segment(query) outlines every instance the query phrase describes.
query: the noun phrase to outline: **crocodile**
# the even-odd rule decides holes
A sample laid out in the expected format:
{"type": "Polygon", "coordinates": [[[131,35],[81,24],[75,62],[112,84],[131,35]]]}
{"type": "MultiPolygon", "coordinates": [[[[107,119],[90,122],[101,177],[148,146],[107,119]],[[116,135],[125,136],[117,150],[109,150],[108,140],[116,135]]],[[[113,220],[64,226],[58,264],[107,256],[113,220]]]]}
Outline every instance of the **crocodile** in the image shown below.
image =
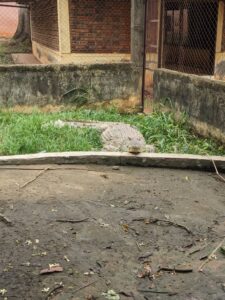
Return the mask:
{"type": "Polygon", "coordinates": [[[109,122],[87,121],[65,121],[59,120],[54,122],[54,126],[59,127],[67,126],[75,128],[92,128],[97,130],[101,132],[101,138],[103,145],[103,149],[101,149],[105,151],[116,152],[128,152],[134,154],[138,154],[144,152],[155,152],[155,147],[152,145],[147,145],[143,136],[136,127],[128,124],[116,122],[109,122]]]}

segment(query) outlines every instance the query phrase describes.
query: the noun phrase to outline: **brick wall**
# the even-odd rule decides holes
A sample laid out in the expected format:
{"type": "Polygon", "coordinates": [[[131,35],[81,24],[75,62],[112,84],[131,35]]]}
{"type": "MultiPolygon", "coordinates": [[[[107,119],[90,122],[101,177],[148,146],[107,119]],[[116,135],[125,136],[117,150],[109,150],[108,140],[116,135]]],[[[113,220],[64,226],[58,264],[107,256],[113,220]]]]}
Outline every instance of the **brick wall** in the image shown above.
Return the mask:
{"type": "Polygon", "coordinates": [[[59,50],[59,32],[58,27],[57,4],[57,0],[47,0],[45,1],[41,1],[33,2],[31,6],[32,36],[32,40],[50,48],[55,50],[59,50]]]}
{"type": "Polygon", "coordinates": [[[223,30],[222,45],[222,52],[225,52],[225,7],[224,9],[224,17],[223,26],[223,30]]]}
{"type": "Polygon", "coordinates": [[[78,53],[130,53],[130,44],[131,0],[70,0],[70,17],[71,37],[72,53],[78,53]]]}

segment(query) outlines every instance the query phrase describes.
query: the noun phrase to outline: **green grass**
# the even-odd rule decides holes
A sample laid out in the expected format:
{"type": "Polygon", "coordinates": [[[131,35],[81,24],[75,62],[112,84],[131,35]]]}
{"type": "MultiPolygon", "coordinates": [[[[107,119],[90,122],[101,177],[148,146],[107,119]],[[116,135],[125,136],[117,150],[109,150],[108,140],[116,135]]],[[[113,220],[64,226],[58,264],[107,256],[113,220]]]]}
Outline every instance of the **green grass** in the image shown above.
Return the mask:
{"type": "Polygon", "coordinates": [[[26,40],[22,42],[14,41],[13,39],[11,40],[0,41],[0,64],[14,64],[11,54],[16,53],[30,53],[32,52],[31,47],[31,42],[28,40],[26,40]]]}
{"type": "Polygon", "coordinates": [[[12,54],[7,54],[6,52],[6,48],[5,44],[1,43],[0,44],[0,64],[12,64],[13,62],[11,55],[12,54]]]}
{"type": "Polygon", "coordinates": [[[144,136],[148,144],[154,144],[158,152],[177,153],[187,153],[207,155],[225,155],[225,149],[212,140],[198,137],[190,129],[184,116],[180,121],[176,121],[172,113],[156,112],[149,116],[140,114],[132,115],[121,115],[114,110],[100,111],[82,109],[53,113],[42,113],[37,111],[30,114],[26,114],[10,112],[0,112],[0,154],[6,155],[43,152],[82,151],[97,150],[101,149],[100,133],[92,129],[72,129],[68,127],[58,128],[51,126],[43,126],[53,120],[91,120],[108,121],[125,122],[137,126],[144,136]]]}

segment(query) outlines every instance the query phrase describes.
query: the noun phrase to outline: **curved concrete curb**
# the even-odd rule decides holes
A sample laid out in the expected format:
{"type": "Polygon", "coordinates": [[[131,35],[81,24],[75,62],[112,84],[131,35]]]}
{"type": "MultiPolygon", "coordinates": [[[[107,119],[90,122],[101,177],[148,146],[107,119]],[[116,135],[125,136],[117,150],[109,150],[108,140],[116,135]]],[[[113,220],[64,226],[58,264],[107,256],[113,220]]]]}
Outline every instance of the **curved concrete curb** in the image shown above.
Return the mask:
{"type": "Polygon", "coordinates": [[[137,155],[133,155],[129,153],[113,152],[64,152],[62,153],[43,153],[26,155],[6,156],[0,156],[0,166],[9,165],[23,165],[46,164],[88,164],[111,165],[131,166],[148,167],[174,168],[185,169],[214,170],[214,167],[212,161],[214,161],[218,169],[218,170],[225,171],[225,157],[219,156],[207,156],[191,155],[171,154],[149,153],[144,153],[137,155]]]}

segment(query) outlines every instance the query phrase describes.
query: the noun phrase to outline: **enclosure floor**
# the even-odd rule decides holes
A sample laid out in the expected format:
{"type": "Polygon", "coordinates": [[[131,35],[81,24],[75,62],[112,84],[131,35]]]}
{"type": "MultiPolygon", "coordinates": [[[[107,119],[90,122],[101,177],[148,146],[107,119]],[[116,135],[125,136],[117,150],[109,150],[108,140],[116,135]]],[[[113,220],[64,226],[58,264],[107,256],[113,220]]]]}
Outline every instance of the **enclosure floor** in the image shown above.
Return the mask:
{"type": "Polygon", "coordinates": [[[48,166],[58,169],[41,171],[47,167],[35,165],[9,169],[0,168],[0,251],[1,255],[0,266],[0,289],[6,299],[55,299],[59,300],[80,299],[107,299],[101,294],[113,289],[122,299],[180,299],[184,300],[203,299],[224,299],[225,267],[225,258],[219,248],[216,258],[206,264],[202,272],[198,272],[198,268],[204,260],[222,240],[225,232],[225,186],[214,174],[194,171],[145,168],[120,167],[117,171],[111,167],[97,166],[48,166]],[[40,270],[48,268],[49,264],[60,264],[63,268],[62,272],[40,275],[40,270]],[[191,273],[181,273],[162,271],[158,272],[160,267],[179,267],[183,269],[193,269],[191,273]],[[60,282],[63,287],[58,288],[60,282]],[[49,294],[55,289],[54,294],[49,294]]]}

